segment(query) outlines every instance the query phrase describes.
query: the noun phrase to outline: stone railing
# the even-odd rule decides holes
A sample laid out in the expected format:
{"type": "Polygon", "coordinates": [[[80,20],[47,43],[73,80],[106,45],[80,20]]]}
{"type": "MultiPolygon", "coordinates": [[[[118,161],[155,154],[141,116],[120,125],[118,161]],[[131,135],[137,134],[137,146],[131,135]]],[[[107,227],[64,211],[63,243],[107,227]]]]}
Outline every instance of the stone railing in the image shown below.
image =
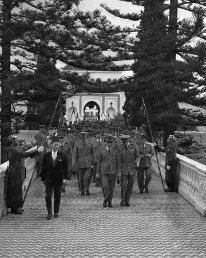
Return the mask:
{"type": "MultiPolygon", "coordinates": [[[[206,216],[206,166],[181,155],[177,155],[178,159],[177,172],[179,175],[179,193],[194,206],[196,210],[200,212],[203,216],[206,216]]],[[[160,153],[162,154],[158,154],[158,158],[162,174],[163,179],[165,180],[165,170],[164,166],[165,162],[165,153],[160,153]]],[[[159,172],[156,159],[157,158],[153,157],[153,167],[154,171],[158,176],[159,172]]]]}
{"type": "MultiPolygon", "coordinates": [[[[9,163],[8,161],[0,165],[0,217],[6,215],[8,211],[5,204],[5,176],[7,168],[8,168],[9,163]]],[[[23,194],[23,196],[25,195],[28,185],[34,170],[36,165],[36,161],[35,158],[26,158],[24,162],[26,170],[26,178],[24,182],[22,190],[23,194]]],[[[36,176],[36,172],[34,172],[34,176],[33,178],[34,180],[36,176]]]]}

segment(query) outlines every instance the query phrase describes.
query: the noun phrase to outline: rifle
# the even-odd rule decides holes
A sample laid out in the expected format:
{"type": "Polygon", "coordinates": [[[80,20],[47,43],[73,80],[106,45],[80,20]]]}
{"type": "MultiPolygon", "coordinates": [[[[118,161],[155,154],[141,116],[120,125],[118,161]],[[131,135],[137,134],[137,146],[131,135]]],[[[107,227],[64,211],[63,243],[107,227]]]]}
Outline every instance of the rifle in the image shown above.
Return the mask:
{"type": "MultiPolygon", "coordinates": [[[[143,96],[142,99],[142,100],[145,111],[147,121],[149,128],[150,133],[152,142],[153,142],[153,136],[150,123],[149,120],[146,106],[144,100],[143,96]]],[[[157,152],[155,148],[155,156],[157,161],[158,169],[160,173],[160,177],[161,179],[163,190],[165,191],[164,183],[163,180],[161,171],[158,158],[157,156],[157,152]]]]}

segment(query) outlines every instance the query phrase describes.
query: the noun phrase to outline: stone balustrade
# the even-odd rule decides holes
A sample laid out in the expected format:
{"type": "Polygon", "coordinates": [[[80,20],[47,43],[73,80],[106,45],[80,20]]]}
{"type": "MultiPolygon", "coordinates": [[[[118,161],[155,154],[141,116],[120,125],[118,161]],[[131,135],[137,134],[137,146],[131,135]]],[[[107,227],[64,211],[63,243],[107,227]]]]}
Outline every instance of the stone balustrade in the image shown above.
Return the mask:
{"type": "MultiPolygon", "coordinates": [[[[177,172],[179,175],[179,193],[194,206],[196,210],[200,212],[203,216],[206,216],[206,166],[190,159],[184,156],[177,154],[178,159],[177,172]]],[[[165,170],[164,166],[165,162],[165,155],[164,153],[160,153],[159,155],[158,153],[158,158],[163,179],[165,179],[165,170]]],[[[159,175],[159,172],[157,162],[155,157],[153,157],[153,169],[156,174],[159,175]]]]}
{"type": "MultiPolygon", "coordinates": [[[[6,171],[9,165],[9,161],[6,162],[0,165],[0,217],[6,215],[8,210],[6,207],[5,202],[5,177],[6,171]]],[[[24,161],[25,166],[26,170],[26,178],[24,182],[22,190],[23,192],[23,196],[24,196],[28,187],[30,179],[31,179],[33,173],[34,171],[34,176],[33,178],[34,180],[36,176],[36,172],[34,170],[35,168],[36,162],[35,158],[26,158],[24,161]]]]}

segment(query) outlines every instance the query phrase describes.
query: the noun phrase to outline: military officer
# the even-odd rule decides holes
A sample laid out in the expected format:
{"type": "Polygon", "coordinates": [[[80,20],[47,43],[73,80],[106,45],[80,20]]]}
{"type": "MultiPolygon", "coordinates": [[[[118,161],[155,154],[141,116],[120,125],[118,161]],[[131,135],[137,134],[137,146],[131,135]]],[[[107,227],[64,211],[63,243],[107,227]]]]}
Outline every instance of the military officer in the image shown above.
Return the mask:
{"type": "Polygon", "coordinates": [[[140,134],[140,139],[138,148],[139,150],[140,160],[138,165],[137,166],[137,174],[138,184],[140,192],[140,194],[143,194],[145,188],[145,192],[148,193],[149,193],[148,187],[149,183],[151,180],[152,172],[151,168],[152,166],[151,157],[154,156],[154,150],[152,144],[146,141],[146,135],[144,134],[140,134]],[[145,181],[144,179],[145,177],[145,181]]]}
{"type": "Polygon", "coordinates": [[[133,186],[136,173],[136,161],[139,156],[139,152],[136,144],[133,143],[129,140],[131,139],[130,135],[121,135],[120,137],[122,141],[122,144],[119,149],[120,157],[120,171],[119,171],[121,178],[121,200],[120,205],[129,207],[130,205],[130,200],[132,193],[133,186]]]}
{"type": "Polygon", "coordinates": [[[102,147],[99,152],[98,157],[97,174],[97,178],[101,178],[102,183],[102,187],[104,198],[103,207],[107,207],[107,205],[111,208],[113,208],[112,201],[116,178],[119,168],[119,158],[117,149],[115,148],[113,144],[114,140],[114,136],[108,135],[104,137],[104,143],[102,147]]]}
{"type": "Polygon", "coordinates": [[[98,178],[96,177],[97,171],[98,155],[100,150],[102,146],[102,138],[101,134],[97,134],[96,137],[96,139],[94,141],[94,174],[95,186],[98,187],[102,185],[101,182],[101,178],[98,178]]]}
{"type": "Polygon", "coordinates": [[[77,168],[78,180],[78,184],[81,195],[85,195],[90,196],[89,187],[90,187],[91,177],[91,169],[93,168],[94,162],[94,151],[93,144],[87,138],[87,134],[88,134],[84,129],[79,135],[80,137],[79,141],[76,142],[74,146],[72,161],[73,166],[76,166],[77,168]]]}

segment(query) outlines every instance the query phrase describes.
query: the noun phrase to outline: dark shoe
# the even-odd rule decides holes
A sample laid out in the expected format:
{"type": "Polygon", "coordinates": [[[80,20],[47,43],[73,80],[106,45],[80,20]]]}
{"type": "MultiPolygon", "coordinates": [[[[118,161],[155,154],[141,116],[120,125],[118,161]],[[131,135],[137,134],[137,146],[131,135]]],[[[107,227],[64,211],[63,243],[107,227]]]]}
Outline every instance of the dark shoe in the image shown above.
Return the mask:
{"type": "Polygon", "coordinates": [[[126,207],[130,207],[130,206],[129,202],[126,202],[125,205],[126,207]]]}
{"type": "Polygon", "coordinates": [[[109,203],[108,206],[109,208],[113,208],[113,207],[112,203],[109,203]]]}
{"type": "Polygon", "coordinates": [[[58,218],[58,213],[54,213],[54,218],[58,218]]]}
{"type": "Polygon", "coordinates": [[[140,194],[143,194],[143,190],[140,190],[140,194]]]}
{"type": "Polygon", "coordinates": [[[149,193],[148,187],[145,187],[145,193],[149,194],[147,193],[149,193]]]}
{"type": "Polygon", "coordinates": [[[47,220],[51,220],[52,216],[52,214],[48,214],[47,216],[47,220]]]}
{"type": "Polygon", "coordinates": [[[23,214],[23,211],[20,209],[11,209],[11,213],[14,214],[21,214],[19,215],[23,214]]]}
{"type": "Polygon", "coordinates": [[[121,201],[120,204],[120,206],[125,206],[125,202],[123,201],[121,201]]]}
{"type": "Polygon", "coordinates": [[[89,196],[90,196],[90,194],[89,190],[86,190],[86,195],[89,196]]]}
{"type": "Polygon", "coordinates": [[[84,196],[85,195],[84,191],[81,191],[81,195],[84,196]]]}
{"type": "Polygon", "coordinates": [[[103,205],[103,207],[107,207],[107,200],[104,200],[103,205]]]}

